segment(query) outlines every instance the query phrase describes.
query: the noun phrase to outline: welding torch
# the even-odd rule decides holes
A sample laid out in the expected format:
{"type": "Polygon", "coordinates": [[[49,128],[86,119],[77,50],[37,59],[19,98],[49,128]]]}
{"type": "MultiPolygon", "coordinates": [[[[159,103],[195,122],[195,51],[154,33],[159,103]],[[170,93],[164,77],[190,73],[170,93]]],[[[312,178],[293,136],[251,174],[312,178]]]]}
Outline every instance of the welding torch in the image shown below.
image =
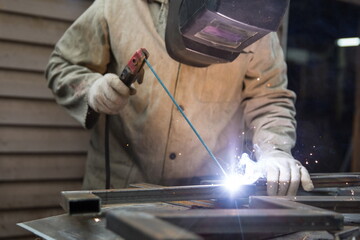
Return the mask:
{"type": "Polygon", "coordinates": [[[125,85],[129,87],[136,81],[140,84],[142,83],[144,74],[144,70],[143,67],[145,63],[145,61],[149,56],[149,55],[148,51],[144,48],[139,48],[130,59],[120,75],[120,80],[122,80],[125,85]]]}

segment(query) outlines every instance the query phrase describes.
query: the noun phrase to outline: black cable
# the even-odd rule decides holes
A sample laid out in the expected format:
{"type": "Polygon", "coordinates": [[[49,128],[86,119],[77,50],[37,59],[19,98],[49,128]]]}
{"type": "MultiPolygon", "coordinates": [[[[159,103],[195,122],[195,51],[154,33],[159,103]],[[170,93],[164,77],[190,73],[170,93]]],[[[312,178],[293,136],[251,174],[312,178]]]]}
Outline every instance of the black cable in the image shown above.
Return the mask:
{"type": "Polygon", "coordinates": [[[110,173],[111,175],[110,168],[110,157],[109,152],[110,154],[109,147],[109,120],[110,116],[106,114],[105,117],[105,139],[104,143],[105,161],[105,189],[110,189],[110,173]]]}
{"type": "MultiPolygon", "coordinates": [[[[131,68],[127,65],[122,72],[119,78],[125,85],[131,89],[130,85],[136,81],[141,84],[144,75],[144,71],[143,67],[145,63],[145,60],[149,55],[146,49],[141,48],[134,54],[129,63],[133,63],[130,65],[134,65],[135,69],[131,68]]],[[[106,114],[105,117],[104,149],[105,159],[105,189],[110,189],[111,182],[110,180],[111,176],[110,161],[109,138],[109,134],[110,116],[106,114]]]]}

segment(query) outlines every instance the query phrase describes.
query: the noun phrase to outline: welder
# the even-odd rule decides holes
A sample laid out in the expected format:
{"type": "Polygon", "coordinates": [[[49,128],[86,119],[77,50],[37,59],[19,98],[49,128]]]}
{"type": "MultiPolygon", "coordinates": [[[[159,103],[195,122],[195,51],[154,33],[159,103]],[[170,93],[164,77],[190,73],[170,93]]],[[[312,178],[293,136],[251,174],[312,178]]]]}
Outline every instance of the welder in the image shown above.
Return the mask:
{"type": "Polygon", "coordinates": [[[111,188],[121,188],[135,182],[145,182],[166,185],[177,185],[196,184],[202,179],[221,177],[222,173],[205,150],[150,71],[145,70],[141,85],[137,82],[128,87],[119,78],[122,70],[135,51],[143,47],[147,49],[151,56],[152,65],[180,106],[197,129],[226,171],[242,153],[247,152],[259,163],[267,179],[268,195],[295,195],[300,183],[305,190],[311,190],[313,186],[308,172],[300,162],[292,157],[291,150],[295,143],[296,133],[295,111],[294,106],[295,94],[287,88],[286,65],[276,32],[288,5],[288,0],[169,0],[125,0],[121,1],[95,0],[93,4],[75,21],[58,42],[50,58],[46,73],[48,84],[55,96],[57,103],[64,107],[85,129],[92,129],[84,179],[84,189],[104,188],[105,175],[103,142],[105,115],[109,116],[109,151],[111,163],[111,188]]]}

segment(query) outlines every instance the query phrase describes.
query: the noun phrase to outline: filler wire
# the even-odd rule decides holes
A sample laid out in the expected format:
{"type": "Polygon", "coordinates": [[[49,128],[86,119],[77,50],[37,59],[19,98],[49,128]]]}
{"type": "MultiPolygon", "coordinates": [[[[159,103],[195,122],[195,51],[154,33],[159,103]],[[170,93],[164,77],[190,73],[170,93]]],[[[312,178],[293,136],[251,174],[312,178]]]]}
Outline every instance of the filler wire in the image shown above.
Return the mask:
{"type": "Polygon", "coordinates": [[[206,144],[195,128],[193,124],[191,122],[187,117],[180,106],[178,104],[175,99],[166,87],[160,78],[150,64],[146,58],[145,61],[148,66],[158,81],[164,89],[184,118],[191,128],[198,138],[209,154],[216,164],[221,170],[224,175],[227,176],[226,172],[225,171],[216,158],[212,152],[206,144]]]}

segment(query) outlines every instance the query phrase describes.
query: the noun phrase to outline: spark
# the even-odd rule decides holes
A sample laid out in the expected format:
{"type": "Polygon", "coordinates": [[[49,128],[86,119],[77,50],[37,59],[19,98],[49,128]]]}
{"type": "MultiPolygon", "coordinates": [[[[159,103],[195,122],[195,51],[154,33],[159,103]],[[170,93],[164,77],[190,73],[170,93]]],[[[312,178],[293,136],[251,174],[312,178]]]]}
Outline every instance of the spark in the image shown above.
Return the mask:
{"type": "Polygon", "coordinates": [[[318,163],[318,160],[315,160],[315,163],[318,163]]]}
{"type": "Polygon", "coordinates": [[[304,163],[308,165],[310,163],[307,161],[304,163]]]}
{"type": "Polygon", "coordinates": [[[102,221],[98,218],[94,218],[95,223],[96,222],[99,222],[102,221]]]}

